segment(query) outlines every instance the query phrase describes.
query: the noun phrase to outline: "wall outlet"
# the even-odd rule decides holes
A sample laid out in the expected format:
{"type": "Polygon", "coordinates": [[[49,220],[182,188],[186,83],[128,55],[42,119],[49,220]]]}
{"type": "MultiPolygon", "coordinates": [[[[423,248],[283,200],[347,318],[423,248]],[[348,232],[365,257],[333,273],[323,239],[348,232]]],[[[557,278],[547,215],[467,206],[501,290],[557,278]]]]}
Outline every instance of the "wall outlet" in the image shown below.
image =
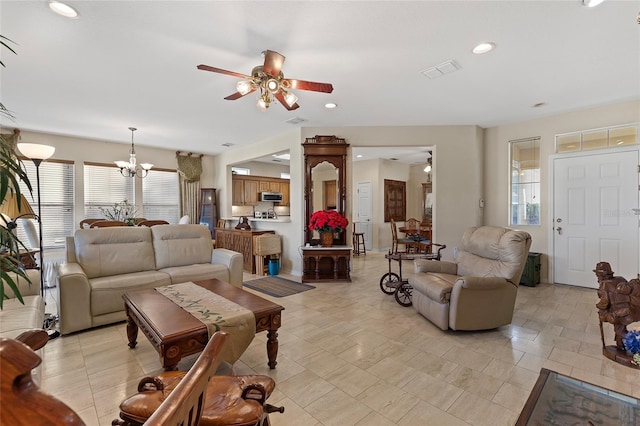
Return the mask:
{"type": "Polygon", "coordinates": [[[484,199],[480,199],[479,202],[479,206],[480,208],[484,208],[485,203],[484,199]]]}

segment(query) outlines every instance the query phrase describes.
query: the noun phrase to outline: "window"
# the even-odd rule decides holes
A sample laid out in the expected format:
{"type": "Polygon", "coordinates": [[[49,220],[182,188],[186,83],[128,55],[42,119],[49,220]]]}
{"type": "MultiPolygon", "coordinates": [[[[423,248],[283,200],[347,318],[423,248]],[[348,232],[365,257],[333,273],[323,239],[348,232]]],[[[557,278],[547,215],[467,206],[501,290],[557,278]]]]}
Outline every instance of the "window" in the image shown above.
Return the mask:
{"type": "Polygon", "coordinates": [[[540,225],[540,137],[510,141],[510,190],[510,225],[540,225]]]}
{"type": "Polygon", "coordinates": [[[172,223],[178,223],[180,215],[180,200],[178,175],[176,171],[157,170],[152,169],[147,176],[142,180],[143,186],[143,212],[141,216],[151,220],[162,219],[172,223]]]}
{"type": "Polygon", "coordinates": [[[232,167],[232,174],[237,175],[250,175],[250,169],[246,168],[234,167],[232,167]]]}
{"type": "Polygon", "coordinates": [[[118,168],[114,166],[104,165],[93,163],[84,163],[84,212],[86,218],[100,218],[104,217],[99,208],[108,208],[125,200],[129,201],[130,203],[134,201],[134,182],[135,178],[130,178],[122,176],[118,168]]]}
{"type": "MultiPolygon", "coordinates": [[[[49,160],[41,163],[39,169],[40,179],[43,245],[44,249],[65,247],[65,237],[74,233],[74,194],[73,190],[74,176],[74,168],[73,163],[56,160],[49,160]]],[[[20,183],[20,188],[31,205],[34,212],[38,214],[38,192],[35,166],[31,160],[22,160],[33,189],[33,196],[29,195],[28,189],[24,183],[20,183]]],[[[18,238],[25,244],[28,240],[24,232],[24,226],[18,226],[18,238]]]]}

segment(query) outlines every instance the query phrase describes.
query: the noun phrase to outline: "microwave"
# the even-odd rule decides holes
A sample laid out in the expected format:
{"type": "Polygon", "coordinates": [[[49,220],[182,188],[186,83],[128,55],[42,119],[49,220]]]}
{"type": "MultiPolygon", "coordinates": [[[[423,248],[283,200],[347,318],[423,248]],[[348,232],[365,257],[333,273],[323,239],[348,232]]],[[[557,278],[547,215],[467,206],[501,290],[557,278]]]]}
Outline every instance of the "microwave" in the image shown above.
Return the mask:
{"type": "Polygon", "coordinates": [[[282,202],[283,198],[283,194],[279,192],[261,192],[260,195],[260,201],[277,202],[282,202]]]}

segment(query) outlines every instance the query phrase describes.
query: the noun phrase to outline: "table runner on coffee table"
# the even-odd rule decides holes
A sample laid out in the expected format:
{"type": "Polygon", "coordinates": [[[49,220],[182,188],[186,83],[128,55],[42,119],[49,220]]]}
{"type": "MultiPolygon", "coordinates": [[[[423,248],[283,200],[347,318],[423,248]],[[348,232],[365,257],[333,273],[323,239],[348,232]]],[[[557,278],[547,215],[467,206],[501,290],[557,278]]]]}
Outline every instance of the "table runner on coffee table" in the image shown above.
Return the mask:
{"type": "Polygon", "coordinates": [[[206,289],[191,282],[159,287],[154,289],[188,312],[207,326],[209,338],[217,331],[224,331],[230,334],[229,343],[226,350],[227,354],[224,358],[228,363],[235,363],[245,351],[253,339],[256,331],[255,318],[253,312],[206,289]]]}

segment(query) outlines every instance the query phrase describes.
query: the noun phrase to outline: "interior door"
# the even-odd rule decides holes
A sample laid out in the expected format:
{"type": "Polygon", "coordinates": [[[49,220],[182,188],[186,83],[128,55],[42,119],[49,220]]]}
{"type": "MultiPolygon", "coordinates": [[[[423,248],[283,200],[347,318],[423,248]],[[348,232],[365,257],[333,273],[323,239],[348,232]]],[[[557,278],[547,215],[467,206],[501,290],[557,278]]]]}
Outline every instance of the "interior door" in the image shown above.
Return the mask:
{"type": "Polygon", "coordinates": [[[597,288],[598,284],[593,270],[599,261],[608,261],[615,273],[628,279],[635,278],[639,270],[639,223],[633,209],[638,209],[638,151],[629,151],[587,154],[576,157],[560,157],[553,159],[554,211],[553,219],[554,271],[554,281],[558,283],[597,288]]]}
{"type": "Polygon", "coordinates": [[[371,182],[357,182],[357,195],[358,199],[356,219],[356,227],[358,231],[364,233],[365,248],[368,250],[372,250],[372,205],[371,190],[372,186],[371,182]]]}

